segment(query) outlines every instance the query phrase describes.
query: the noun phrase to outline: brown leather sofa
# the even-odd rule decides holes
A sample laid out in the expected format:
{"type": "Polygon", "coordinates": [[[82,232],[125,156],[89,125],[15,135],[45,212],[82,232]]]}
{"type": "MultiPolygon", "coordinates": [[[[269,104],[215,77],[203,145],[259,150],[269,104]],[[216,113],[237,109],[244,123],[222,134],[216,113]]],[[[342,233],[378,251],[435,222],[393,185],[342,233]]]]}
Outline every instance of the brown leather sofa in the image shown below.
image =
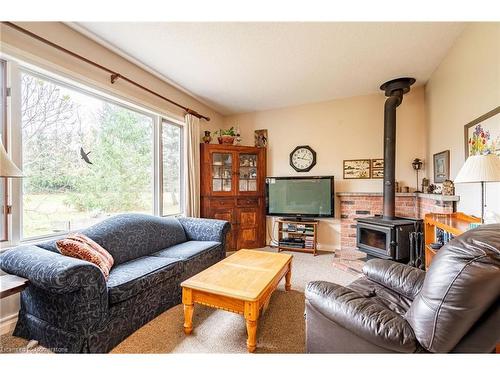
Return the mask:
{"type": "Polygon", "coordinates": [[[313,281],[306,286],[306,339],[307,353],[412,353],[421,352],[444,353],[450,352],[469,353],[488,353],[494,350],[496,343],[500,341],[500,223],[477,227],[452,240],[439,251],[427,272],[402,264],[386,260],[376,259],[368,261],[363,269],[364,276],[345,287],[325,281],[313,281]]]}

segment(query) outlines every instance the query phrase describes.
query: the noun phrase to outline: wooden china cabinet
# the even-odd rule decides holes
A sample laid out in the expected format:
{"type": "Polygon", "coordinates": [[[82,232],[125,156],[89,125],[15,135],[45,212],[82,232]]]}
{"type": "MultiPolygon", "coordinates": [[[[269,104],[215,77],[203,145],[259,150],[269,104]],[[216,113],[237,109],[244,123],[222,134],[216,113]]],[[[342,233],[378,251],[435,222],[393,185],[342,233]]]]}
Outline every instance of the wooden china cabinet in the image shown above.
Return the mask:
{"type": "Polygon", "coordinates": [[[228,220],[231,224],[231,230],[228,236],[227,251],[238,250],[244,248],[257,248],[265,246],[265,187],[266,165],[266,148],[213,144],[201,144],[200,160],[201,164],[201,217],[228,220]]]}

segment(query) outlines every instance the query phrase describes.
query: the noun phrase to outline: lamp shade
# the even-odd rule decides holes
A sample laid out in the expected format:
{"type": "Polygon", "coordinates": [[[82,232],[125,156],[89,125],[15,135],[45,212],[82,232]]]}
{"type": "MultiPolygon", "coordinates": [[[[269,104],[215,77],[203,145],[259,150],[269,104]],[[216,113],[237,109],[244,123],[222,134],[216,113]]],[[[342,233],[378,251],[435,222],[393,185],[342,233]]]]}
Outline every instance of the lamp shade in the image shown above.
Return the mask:
{"type": "Polygon", "coordinates": [[[22,171],[14,164],[7,154],[7,153],[2,143],[0,141],[0,177],[23,177],[22,171]]]}
{"type": "Polygon", "coordinates": [[[489,182],[496,182],[500,181],[500,157],[494,154],[489,154],[487,155],[477,155],[469,156],[468,158],[460,170],[454,181],[456,183],[466,183],[489,182]]]}

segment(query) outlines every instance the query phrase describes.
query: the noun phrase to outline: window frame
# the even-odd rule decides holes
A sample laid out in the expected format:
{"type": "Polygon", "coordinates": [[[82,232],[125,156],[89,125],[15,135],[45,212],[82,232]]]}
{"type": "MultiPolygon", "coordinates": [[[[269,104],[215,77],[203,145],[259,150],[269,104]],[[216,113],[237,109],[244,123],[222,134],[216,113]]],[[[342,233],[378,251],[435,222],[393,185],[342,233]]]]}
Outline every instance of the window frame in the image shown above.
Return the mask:
{"type": "MultiPolygon", "coordinates": [[[[7,114],[8,112],[8,97],[7,93],[8,87],[7,80],[8,76],[7,71],[7,61],[1,58],[0,59],[0,66],[1,64],[0,73],[1,77],[0,79],[1,83],[0,88],[0,100],[2,101],[0,117],[1,117],[1,129],[0,142],[4,147],[7,153],[9,153],[8,142],[8,126],[7,122],[8,118],[7,114]]],[[[3,228],[0,234],[0,242],[7,242],[9,239],[9,193],[8,195],[9,184],[7,178],[1,178],[2,189],[1,204],[3,211],[0,220],[2,220],[3,228]]]]}
{"type": "MultiPolygon", "coordinates": [[[[146,106],[110,93],[88,82],[82,82],[77,78],[61,72],[48,70],[38,65],[0,53],[0,59],[6,61],[6,73],[7,83],[11,89],[11,106],[7,107],[7,118],[6,129],[12,137],[12,160],[19,165],[23,165],[22,156],[22,126],[15,127],[10,124],[21,124],[21,74],[26,73],[55,84],[121,107],[152,118],[152,138],[153,158],[152,162],[153,174],[152,178],[153,182],[152,191],[153,198],[152,215],[159,216],[184,216],[184,191],[183,180],[185,152],[183,143],[184,137],[184,123],[165,113],[161,113],[146,106]],[[179,214],[163,215],[163,204],[162,200],[163,184],[162,174],[163,170],[162,149],[162,125],[164,121],[181,129],[181,167],[180,171],[181,187],[181,209],[179,214]]],[[[23,181],[5,181],[12,192],[11,196],[13,202],[11,215],[5,215],[10,225],[7,237],[2,243],[2,247],[13,245],[35,243],[43,240],[54,239],[83,228],[73,228],[69,231],[25,238],[23,236],[23,181]]]]}

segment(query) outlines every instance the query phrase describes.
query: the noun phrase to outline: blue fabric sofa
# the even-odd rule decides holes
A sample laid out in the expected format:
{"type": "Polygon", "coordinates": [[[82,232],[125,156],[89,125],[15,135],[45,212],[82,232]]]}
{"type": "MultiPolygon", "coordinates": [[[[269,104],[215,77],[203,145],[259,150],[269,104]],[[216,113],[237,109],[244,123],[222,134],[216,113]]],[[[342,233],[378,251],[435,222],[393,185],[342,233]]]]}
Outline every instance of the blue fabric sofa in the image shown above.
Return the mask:
{"type": "Polygon", "coordinates": [[[180,282],[223,259],[225,255],[225,238],[230,225],[226,221],[207,219],[183,218],[164,218],[139,214],[123,214],[110,218],[81,231],[105,248],[114,258],[115,262],[107,282],[97,266],[85,261],[61,255],[55,245],[55,241],[17,247],[6,251],[0,257],[0,268],[6,272],[30,279],[29,285],[21,294],[21,307],[14,335],[28,339],[38,340],[42,345],[56,352],[107,352],[140,327],[161,313],[181,302],[180,282]]]}

